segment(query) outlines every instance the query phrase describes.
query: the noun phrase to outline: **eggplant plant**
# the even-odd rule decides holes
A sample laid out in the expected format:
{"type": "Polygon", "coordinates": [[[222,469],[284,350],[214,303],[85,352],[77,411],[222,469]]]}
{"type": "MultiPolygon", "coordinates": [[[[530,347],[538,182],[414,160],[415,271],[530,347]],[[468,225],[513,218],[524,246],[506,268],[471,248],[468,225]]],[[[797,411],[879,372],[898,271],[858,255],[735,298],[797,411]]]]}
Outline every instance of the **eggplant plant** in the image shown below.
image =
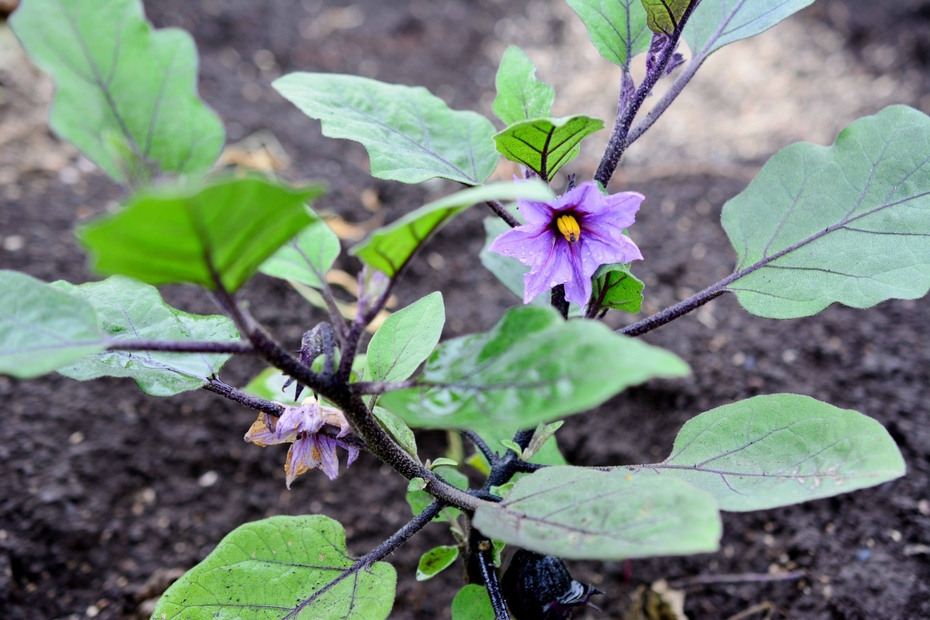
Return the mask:
{"type": "Polygon", "coordinates": [[[449,542],[424,554],[415,578],[425,580],[460,562],[466,579],[450,610],[455,620],[565,619],[603,593],[569,575],[564,559],[610,560],[714,552],[722,535],[720,512],[770,509],[870,487],[905,475],[903,457],[885,429],[866,415],[796,394],[770,394],[720,406],[694,417],[680,429],[670,454],[658,463],[570,466],[553,439],[563,421],[650,379],[686,377],[692,370],[676,355],[636,339],[727,293],[749,313],[774,320],[816,315],[833,303],[864,309],[889,299],[918,299],[930,290],[930,118],[915,109],[896,105],[850,124],[829,147],[797,143],[774,155],[747,187],[723,207],[721,222],[738,257],[730,275],[671,307],[614,331],[601,320],[610,312],[640,313],[645,285],[633,273],[645,257],[626,232],[651,201],[640,193],[608,189],[625,151],[663,115],[709,56],[734,41],[760,34],[814,0],[568,0],[603,59],[622,68],[608,145],[591,180],[569,175],[567,187],[553,188],[554,174],[571,168],[585,138],[605,128],[605,122],[582,114],[553,118],[554,89],[537,78],[533,61],[514,45],[500,58],[492,118],[452,108],[428,91],[351,75],[296,72],[277,79],[272,86],[302,112],[321,123],[323,135],[364,144],[374,178],[412,185],[445,178],[462,188],[403,215],[347,250],[362,264],[353,312],[334,294],[327,276],[343,247],[312,205],[326,190],[321,184],[292,185],[268,176],[228,175],[213,169],[226,138],[220,118],[197,96],[197,51],[187,32],[152,29],[138,0],[23,0],[10,23],[32,60],[56,80],[50,126],[126,190],[122,208],[79,227],[76,234],[90,257],[89,270],[107,279],[79,285],[0,270],[0,373],[24,380],[55,372],[80,381],[106,376],[131,377],[146,394],[165,397],[200,388],[255,410],[256,422],[242,433],[255,448],[287,443],[288,453],[272,448],[267,458],[283,458],[287,487],[301,493],[299,477],[316,468],[331,479],[366,451],[408,481],[409,522],[359,558],[348,554],[343,526],[323,515],[274,517],[239,526],[163,594],[152,618],[381,619],[392,610],[397,576],[385,558],[433,520],[449,524],[449,542]],[[475,263],[484,265],[514,293],[513,305],[490,330],[440,342],[446,314],[440,290],[388,315],[384,309],[425,242],[469,208],[487,209],[488,241],[475,263]],[[285,280],[325,309],[326,319],[305,329],[301,342],[282,342],[254,319],[238,290],[257,273],[285,280]],[[166,305],[156,287],[176,283],[201,286],[215,301],[221,314],[197,316],[166,305]],[[416,428],[460,434],[474,450],[463,462],[417,450],[416,428]],[[269,368],[244,387],[221,379],[223,364],[233,355],[258,356],[269,368]],[[518,164],[522,175],[510,182],[487,182],[503,157],[518,164]],[[671,85],[646,114],[641,108],[662,79],[671,85]],[[643,54],[647,71],[637,84],[631,64],[643,54]]]}

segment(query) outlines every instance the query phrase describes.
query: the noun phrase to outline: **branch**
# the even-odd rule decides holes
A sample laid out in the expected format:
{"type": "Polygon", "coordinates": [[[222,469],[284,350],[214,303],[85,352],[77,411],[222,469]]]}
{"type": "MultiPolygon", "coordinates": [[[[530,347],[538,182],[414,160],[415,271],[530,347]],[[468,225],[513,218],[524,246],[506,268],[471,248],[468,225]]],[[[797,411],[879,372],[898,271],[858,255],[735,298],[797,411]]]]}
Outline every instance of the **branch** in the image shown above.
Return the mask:
{"type": "Polygon", "coordinates": [[[483,537],[477,544],[477,554],[478,562],[484,582],[486,588],[488,592],[495,615],[495,620],[510,620],[510,616],[497,575],[496,569],[493,562],[493,544],[491,540],[483,537]]]}
{"type": "Polygon", "coordinates": [[[461,429],[460,432],[463,436],[467,437],[473,444],[484,456],[492,467],[499,460],[498,456],[476,432],[466,429],[461,429]]]}
{"type": "Polygon", "coordinates": [[[667,46],[652,71],[648,72],[643,81],[633,95],[627,108],[618,105],[618,117],[603,156],[594,177],[602,186],[606,188],[617,166],[622,155],[628,146],[627,139],[633,120],[659,80],[664,74],[669,62],[677,49],[684,28],[693,12],[700,2],[696,0],[689,5],[676,25],[674,31],[670,34],[667,46]]]}
{"type": "Polygon", "coordinates": [[[750,573],[726,575],[700,575],[676,580],[669,582],[669,586],[676,589],[698,585],[726,584],[743,583],[762,583],[778,581],[789,581],[803,578],[807,576],[807,571],[801,570],[784,573],[750,573]]]}
{"type": "Polygon", "coordinates": [[[672,321],[706,304],[726,292],[726,287],[732,280],[730,276],[683,301],[643,320],[618,330],[617,333],[634,337],[644,334],[672,321]]]}
{"type": "Polygon", "coordinates": [[[520,222],[515,217],[509,213],[500,201],[495,200],[485,201],[489,208],[512,228],[519,226],[520,222]]]}
{"type": "Polygon", "coordinates": [[[107,350],[132,351],[153,351],[187,353],[230,354],[257,354],[254,348],[249,342],[221,342],[171,341],[137,340],[122,340],[113,342],[107,346],[107,350]]]}
{"type": "Polygon", "coordinates": [[[296,619],[306,607],[310,605],[325,593],[347,578],[362,570],[367,569],[393,552],[428,524],[436,517],[444,506],[440,501],[434,501],[408,523],[383,543],[367,554],[357,559],[355,563],[337,576],[331,581],[315,592],[308,598],[302,601],[281,620],[288,620],[296,619]]]}

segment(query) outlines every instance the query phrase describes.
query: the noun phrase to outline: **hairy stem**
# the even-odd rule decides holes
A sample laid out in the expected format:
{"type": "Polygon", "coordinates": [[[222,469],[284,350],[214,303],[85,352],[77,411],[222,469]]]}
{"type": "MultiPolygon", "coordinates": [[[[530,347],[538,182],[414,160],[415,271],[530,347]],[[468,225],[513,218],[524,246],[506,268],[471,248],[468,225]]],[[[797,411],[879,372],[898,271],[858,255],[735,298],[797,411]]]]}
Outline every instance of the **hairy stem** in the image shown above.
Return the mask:
{"type": "Polygon", "coordinates": [[[509,213],[501,202],[496,200],[485,201],[489,208],[512,228],[519,226],[520,222],[515,217],[509,213]]]}
{"type": "Polygon", "coordinates": [[[484,456],[492,467],[499,459],[497,455],[477,433],[470,430],[464,429],[460,431],[462,435],[468,438],[473,444],[484,456]]]}
{"type": "Polygon", "coordinates": [[[358,382],[349,384],[354,394],[378,395],[393,391],[411,388],[418,386],[417,381],[412,381],[392,382],[358,382]]]}
{"type": "Polygon", "coordinates": [[[249,342],[173,341],[143,340],[125,340],[114,342],[107,346],[107,350],[124,351],[152,351],[186,353],[227,354],[257,354],[255,349],[249,342]]]}
{"type": "Polygon", "coordinates": [[[281,620],[290,620],[298,618],[302,611],[317,600],[321,596],[347,578],[361,571],[369,568],[392,553],[428,524],[436,517],[444,506],[440,501],[434,501],[419,514],[384,542],[367,554],[357,559],[355,563],[338,575],[331,581],[315,592],[308,598],[302,601],[292,610],[281,620]]]}
{"type": "Polygon", "coordinates": [[[648,72],[643,81],[633,95],[626,109],[618,108],[618,117],[603,156],[594,177],[602,186],[606,188],[623,154],[628,146],[627,140],[633,120],[659,80],[663,76],[668,65],[676,50],[686,23],[700,2],[695,0],[686,9],[674,30],[669,36],[669,42],[652,71],[648,72]]]}
{"type": "Polygon", "coordinates": [[[730,277],[709,287],[687,299],[652,316],[618,330],[618,333],[629,336],[639,336],[668,323],[700,307],[726,292],[725,286],[730,283],[730,277]]]}

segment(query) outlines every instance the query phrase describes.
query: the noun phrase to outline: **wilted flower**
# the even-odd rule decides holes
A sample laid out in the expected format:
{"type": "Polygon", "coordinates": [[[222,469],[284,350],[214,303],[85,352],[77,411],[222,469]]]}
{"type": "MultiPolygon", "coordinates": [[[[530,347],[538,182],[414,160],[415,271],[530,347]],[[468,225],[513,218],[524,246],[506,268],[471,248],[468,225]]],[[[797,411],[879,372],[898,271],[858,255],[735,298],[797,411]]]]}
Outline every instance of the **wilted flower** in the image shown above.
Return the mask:
{"type": "Polygon", "coordinates": [[[276,419],[262,411],[245,436],[245,440],[262,447],[291,442],[285,465],[286,483],[288,489],[296,477],[313,468],[319,468],[332,480],[338,476],[339,462],[335,447],[339,446],[348,451],[347,467],[351,465],[358,456],[358,448],[339,440],[352,430],[342,412],[337,409],[320,405],[314,398],[306,398],[300,406],[292,407],[285,406],[286,412],[276,419]],[[318,432],[326,425],[339,428],[336,439],[318,432]]]}
{"type": "Polygon", "coordinates": [[[498,236],[489,247],[490,251],[515,258],[532,269],[524,276],[524,303],[528,303],[539,294],[560,284],[565,284],[565,299],[583,306],[587,304],[592,290],[591,278],[599,266],[642,259],[639,249],[622,231],[633,223],[644,196],[634,192],[623,192],[611,195],[603,195],[595,182],[589,181],[567,192],[550,204],[523,200],[518,200],[518,208],[526,223],[498,236]]]}

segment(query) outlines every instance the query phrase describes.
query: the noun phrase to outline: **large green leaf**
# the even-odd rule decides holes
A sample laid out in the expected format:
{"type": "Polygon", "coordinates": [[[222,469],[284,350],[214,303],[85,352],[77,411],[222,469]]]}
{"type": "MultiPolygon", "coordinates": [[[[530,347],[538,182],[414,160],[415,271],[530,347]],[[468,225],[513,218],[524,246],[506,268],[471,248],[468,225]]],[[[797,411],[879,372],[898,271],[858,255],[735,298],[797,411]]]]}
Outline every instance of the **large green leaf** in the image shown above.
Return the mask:
{"type": "Polygon", "coordinates": [[[338,237],[322,220],[317,219],[261,264],[259,268],[261,272],[274,277],[296,281],[305,285],[318,288],[322,287],[326,274],[341,251],[341,245],[338,237]]]}
{"type": "Polygon", "coordinates": [[[669,555],[680,555],[716,551],[722,531],[719,512],[711,495],[672,477],[654,478],[635,478],[625,472],[604,472],[575,467],[548,467],[518,481],[509,494],[499,503],[479,506],[472,522],[485,536],[535,551],[565,558],[611,560],[669,555]]]}
{"type": "Polygon", "coordinates": [[[445,320],[442,294],[436,291],[388,317],[372,338],[367,349],[367,358],[371,381],[401,381],[410,377],[420,364],[427,359],[439,341],[445,320]]]}
{"type": "Polygon", "coordinates": [[[424,206],[404,216],[385,228],[376,229],[368,239],[350,249],[350,253],[357,256],[370,266],[390,276],[395,275],[407,262],[419,247],[451,219],[474,204],[492,200],[514,201],[519,198],[537,201],[549,201],[554,198],[548,186],[537,181],[530,182],[496,183],[461,191],[424,206]]]}
{"type": "Polygon", "coordinates": [[[571,117],[555,118],[538,118],[519,122],[508,127],[494,136],[498,151],[508,159],[521,164],[536,172],[545,180],[551,179],[560,168],[578,155],[581,140],[604,127],[603,121],[582,115],[576,115],[571,117]]]}
{"type": "Polygon", "coordinates": [[[647,24],[652,31],[656,33],[662,33],[668,35],[672,35],[680,22],[683,15],[693,0],[641,0],[647,14],[647,24]]]}
{"type": "Polygon", "coordinates": [[[257,268],[284,243],[311,222],[303,204],[322,193],[319,187],[294,189],[259,179],[223,180],[194,191],[172,191],[144,194],[132,200],[126,209],[87,226],[79,231],[81,241],[93,256],[92,268],[99,273],[127,275],[151,284],[194,283],[214,290],[214,270],[227,290],[234,291],[253,275],[257,268]]]}
{"type": "Polygon", "coordinates": [[[913,299],[925,295],[930,287],[930,117],[905,106],[892,106],[873,116],[860,119],[842,131],[831,148],[801,142],[782,150],[769,161],[746,190],[723,206],[722,223],[739,257],[735,273],[727,279],[727,289],[735,292],[742,306],[755,315],[773,318],[794,318],[815,314],[834,302],[858,308],[868,307],[890,298],[913,299]]]}
{"type": "Polygon", "coordinates": [[[652,33],[647,26],[647,14],[641,0],[568,0],[568,4],[579,16],[587,28],[589,37],[602,56],[607,60],[628,69],[633,57],[648,50],[651,41],[652,33]]]}
{"type": "Polygon", "coordinates": [[[349,139],[362,143],[368,151],[371,162],[371,174],[378,178],[395,180],[407,183],[418,183],[439,176],[469,185],[479,185],[489,177],[496,167],[498,159],[492,140],[494,128],[489,120],[472,111],[454,111],[424,88],[393,85],[358,76],[314,73],[293,73],[280,78],[273,83],[274,88],[310,117],[321,120],[323,134],[328,137],[349,139]]]}
{"type": "Polygon", "coordinates": [[[395,597],[396,573],[392,566],[384,561],[342,575],[354,564],[345,547],[345,532],[340,523],[321,515],[299,517],[280,516],[242,525],[226,536],[206,558],[171,586],[159,600],[152,618],[196,620],[280,620],[284,617],[295,620],[378,620],[388,617],[395,597]]]}
{"type": "Polygon", "coordinates": [[[695,56],[699,54],[705,56],[730,43],[757,35],[772,27],[792,14],[813,3],[815,0],[701,0],[685,27],[684,37],[695,56]]]}
{"type": "Polygon", "coordinates": [[[713,495],[721,509],[731,511],[761,510],[835,495],[879,484],[905,475],[905,464],[895,442],[878,422],[856,411],[840,409],[806,396],[779,394],[752,398],[706,412],[687,422],[675,440],[671,455],[663,463],[619,469],[634,472],[635,477],[654,482],[653,472],[663,478],[674,476],[713,495]]]}
{"type": "Polygon", "coordinates": [[[494,112],[505,124],[509,125],[528,119],[548,117],[555,97],[554,88],[535,77],[536,69],[533,63],[519,47],[512,45],[504,52],[496,77],[497,95],[492,106],[494,112]]]}
{"type": "Polygon", "coordinates": [[[8,375],[20,378],[32,378],[49,372],[104,349],[106,345],[93,307],[87,303],[25,274],[0,269],[0,375],[8,375]]]}
{"type": "Polygon", "coordinates": [[[224,142],[224,129],[218,117],[196,96],[197,54],[192,38],[184,31],[173,29],[153,31],[143,14],[141,1],[131,0],[24,0],[10,22],[34,63],[54,77],[57,87],[50,120],[53,130],[80,149],[119,182],[141,183],[154,173],[205,173],[215,160],[224,142]]]}
{"type": "Polygon", "coordinates": [[[525,306],[510,310],[490,332],[463,337],[443,343],[429,359],[417,388],[391,392],[381,397],[380,404],[393,411],[413,427],[467,428],[496,437],[594,407],[625,388],[655,377],[674,377],[688,374],[688,366],[671,353],[613,333],[604,325],[591,321],[565,321],[551,308],[525,306]]]}
{"type": "MultiPolygon", "coordinates": [[[[120,340],[146,340],[238,342],[239,336],[232,321],[223,316],[198,316],[177,310],[165,304],[155,287],[121,276],[114,276],[104,281],[77,286],[60,280],[52,285],[76,298],[82,299],[93,307],[110,345],[118,344],[120,340]]],[[[82,359],[75,364],[57,370],[62,374],[81,381],[105,376],[132,377],[145,393],[157,396],[168,396],[202,387],[209,377],[217,373],[230,355],[226,354],[191,354],[109,350],[99,352],[82,359]]]]}
{"type": "Polygon", "coordinates": [[[469,584],[464,587],[456,594],[451,607],[452,620],[495,620],[496,616],[486,587],[473,584],[469,584]]]}

